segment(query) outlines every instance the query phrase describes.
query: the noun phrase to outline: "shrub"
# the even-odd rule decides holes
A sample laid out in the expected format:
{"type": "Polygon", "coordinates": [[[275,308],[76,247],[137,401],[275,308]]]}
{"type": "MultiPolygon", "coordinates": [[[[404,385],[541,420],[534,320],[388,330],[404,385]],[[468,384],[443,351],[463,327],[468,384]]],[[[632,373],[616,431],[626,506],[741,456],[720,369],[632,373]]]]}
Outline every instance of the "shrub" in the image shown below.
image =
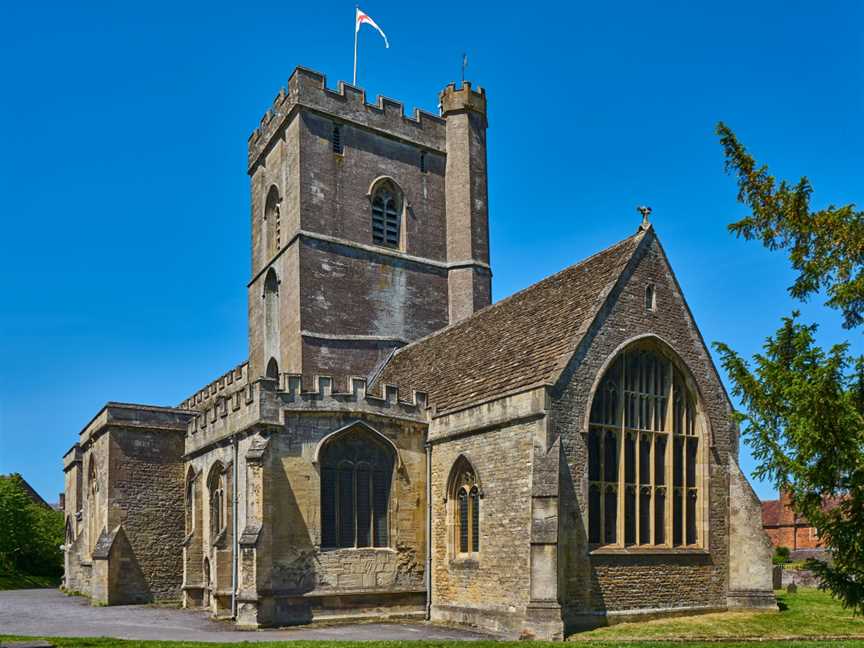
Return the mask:
{"type": "Polygon", "coordinates": [[[62,574],[62,552],[59,546],[64,542],[63,523],[63,514],[34,503],[23,488],[20,476],[12,475],[7,477],[0,477],[0,569],[7,572],[19,572],[36,576],[57,577],[62,574]]]}

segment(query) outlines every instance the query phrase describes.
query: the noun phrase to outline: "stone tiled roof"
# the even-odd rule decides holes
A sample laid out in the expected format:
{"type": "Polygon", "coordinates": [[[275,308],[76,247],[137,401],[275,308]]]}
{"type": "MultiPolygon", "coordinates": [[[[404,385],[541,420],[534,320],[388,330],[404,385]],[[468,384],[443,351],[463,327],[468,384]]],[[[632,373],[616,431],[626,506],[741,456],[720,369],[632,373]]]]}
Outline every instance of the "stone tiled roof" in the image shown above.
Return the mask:
{"type": "Polygon", "coordinates": [[[640,232],[477,313],[465,320],[399,349],[385,365],[374,381],[376,385],[389,384],[426,391],[431,405],[439,412],[452,410],[543,384],[554,384],[610,291],[645,236],[645,232],[640,232]]]}

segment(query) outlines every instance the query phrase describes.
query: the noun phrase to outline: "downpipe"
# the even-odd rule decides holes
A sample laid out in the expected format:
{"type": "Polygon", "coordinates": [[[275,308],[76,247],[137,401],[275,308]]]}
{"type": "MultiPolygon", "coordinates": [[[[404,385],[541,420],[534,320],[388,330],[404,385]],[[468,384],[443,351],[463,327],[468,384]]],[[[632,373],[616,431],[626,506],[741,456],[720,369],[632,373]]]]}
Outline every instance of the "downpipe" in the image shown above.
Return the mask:
{"type": "Polygon", "coordinates": [[[231,619],[236,622],[237,616],[237,609],[238,573],[239,559],[238,552],[239,548],[238,527],[238,496],[239,488],[238,477],[239,473],[238,466],[238,443],[236,433],[233,437],[233,442],[232,481],[233,485],[232,492],[232,587],[231,610],[231,619]]]}
{"type": "Polygon", "coordinates": [[[431,497],[432,493],[431,478],[432,473],[431,462],[432,447],[428,440],[425,445],[426,451],[426,546],[425,569],[426,599],[426,604],[425,617],[426,621],[431,620],[431,612],[432,580],[431,569],[432,559],[431,555],[432,541],[432,501],[431,497]]]}

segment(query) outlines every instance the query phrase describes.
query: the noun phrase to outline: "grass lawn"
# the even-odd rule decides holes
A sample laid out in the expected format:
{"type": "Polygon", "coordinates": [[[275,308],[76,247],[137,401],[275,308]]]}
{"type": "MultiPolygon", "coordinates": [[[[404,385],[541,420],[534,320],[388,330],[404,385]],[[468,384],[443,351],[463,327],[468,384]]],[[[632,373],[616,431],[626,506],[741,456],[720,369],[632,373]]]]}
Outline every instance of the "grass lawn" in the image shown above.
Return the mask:
{"type": "Polygon", "coordinates": [[[18,573],[2,573],[0,576],[0,590],[26,589],[39,588],[50,588],[59,586],[59,579],[55,578],[25,575],[18,573]]]}
{"type": "Polygon", "coordinates": [[[741,639],[745,638],[776,639],[788,637],[854,637],[864,640],[864,617],[856,616],[849,610],[845,609],[827,593],[814,589],[800,588],[796,594],[778,592],[779,612],[733,612],[620,624],[570,636],[570,641],[601,640],[668,639],[677,638],[694,639],[741,639]]]}

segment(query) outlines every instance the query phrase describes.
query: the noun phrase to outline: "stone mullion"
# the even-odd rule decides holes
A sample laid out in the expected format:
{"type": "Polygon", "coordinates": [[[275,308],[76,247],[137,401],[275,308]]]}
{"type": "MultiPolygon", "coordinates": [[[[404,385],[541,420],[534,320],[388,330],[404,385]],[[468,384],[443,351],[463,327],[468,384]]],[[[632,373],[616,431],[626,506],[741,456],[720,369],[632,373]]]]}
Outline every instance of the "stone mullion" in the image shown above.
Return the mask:
{"type": "Polygon", "coordinates": [[[674,375],[674,369],[670,361],[667,371],[669,390],[669,396],[667,401],[666,434],[666,441],[664,469],[664,479],[665,493],[664,506],[665,510],[664,521],[664,546],[672,546],[672,526],[673,522],[672,509],[674,493],[673,472],[673,466],[672,459],[674,451],[674,402],[675,398],[674,375]]]}
{"type": "Polygon", "coordinates": [[[619,400],[619,416],[617,429],[618,455],[618,480],[616,530],[616,546],[624,547],[625,490],[625,444],[626,426],[625,415],[627,398],[626,385],[626,355],[625,353],[619,380],[621,386],[619,393],[623,396],[619,400]]]}

